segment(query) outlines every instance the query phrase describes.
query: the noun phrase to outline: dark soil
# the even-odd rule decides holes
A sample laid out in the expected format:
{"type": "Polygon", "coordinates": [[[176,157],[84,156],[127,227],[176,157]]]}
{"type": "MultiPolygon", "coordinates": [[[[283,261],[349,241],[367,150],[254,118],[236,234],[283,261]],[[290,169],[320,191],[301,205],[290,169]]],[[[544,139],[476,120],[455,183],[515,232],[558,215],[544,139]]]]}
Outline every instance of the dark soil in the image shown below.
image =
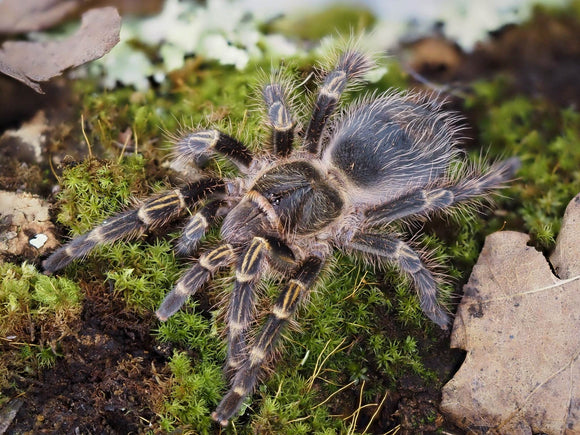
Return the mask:
{"type": "Polygon", "coordinates": [[[85,298],[77,334],[63,339],[61,353],[54,368],[42,372],[38,379],[31,381],[23,398],[24,402],[7,433],[12,434],[35,434],[39,433],[70,434],[125,434],[142,432],[152,424],[155,416],[152,407],[162,399],[163,392],[157,379],[164,377],[159,371],[165,366],[164,358],[155,351],[154,342],[150,334],[150,321],[124,309],[124,301],[116,297],[102,285],[85,287],[85,298]]]}

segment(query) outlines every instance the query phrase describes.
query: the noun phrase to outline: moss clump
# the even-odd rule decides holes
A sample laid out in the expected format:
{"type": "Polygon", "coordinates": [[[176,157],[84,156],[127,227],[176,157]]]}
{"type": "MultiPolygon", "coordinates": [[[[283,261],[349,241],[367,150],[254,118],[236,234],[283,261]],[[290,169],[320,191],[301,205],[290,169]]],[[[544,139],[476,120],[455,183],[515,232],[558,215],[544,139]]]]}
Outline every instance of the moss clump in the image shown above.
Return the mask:
{"type": "Polygon", "coordinates": [[[222,389],[224,385],[221,367],[210,359],[205,357],[193,364],[190,358],[183,352],[175,352],[168,365],[172,373],[171,386],[171,392],[163,406],[160,425],[165,432],[173,432],[178,426],[180,430],[192,429],[196,433],[212,433],[211,429],[213,425],[210,415],[221,396],[222,389]]]}
{"type": "MultiPolygon", "coordinates": [[[[20,376],[35,376],[39,370],[53,365],[58,355],[59,341],[66,335],[70,333],[80,313],[82,296],[80,288],[76,283],[61,277],[49,277],[41,274],[31,265],[25,263],[21,266],[6,263],[0,265],[0,326],[0,347],[2,351],[0,355],[0,389],[3,390],[15,386],[15,380],[20,376]]],[[[0,403],[7,398],[0,396],[0,403]]]]}
{"type": "Polygon", "coordinates": [[[79,163],[69,164],[63,171],[60,181],[62,189],[58,196],[59,204],[59,212],[57,216],[57,221],[64,226],[68,227],[72,236],[83,234],[94,227],[96,222],[100,222],[122,208],[136,192],[143,191],[143,185],[145,176],[143,155],[132,154],[123,158],[120,163],[89,158],[79,163]]]}
{"type": "Polygon", "coordinates": [[[479,82],[474,85],[474,93],[466,102],[467,108],[478,115],[480,132],[480,143],[489,144],[496,155],[506,154],[519,156],[523,164],[517,175],[518,178],[505,193],[509,198],[500,200],[501,204],[511,212],[504,219],[518,230],[530,233],[534,242],[538,247],[548,250],[553,247],[556,235],[559,231],[564,210],[571,198],[580,191],[580,146],[580,113],[572,108],[557,108],[547,100],[519,95],[514,97],[510,92],[510,79],[504,76],[500,76],[491,81],[479,82]]]}
{"type": "Polygon", "coordinates": [[[107,263],[106,280],[114,286],[114,291],[123,295],[128,305],[132,308],[145,313],[151,313],[157,308],[166,293],[172,288],[180,273],[180,269],[174,254],[172,242],[168,240],[158,240],[151,244],[141,242],[119,243],[101,249],[98,254],[98,259],[107,263]]]}
{"type": "MultiPolygon", "coordinates": [[[[59,195],[60,211],[57,218],[60,223],[68,227],[73,236],[87,232],[108,217],[126,207],[131,197],[137,192],[142,193],[145,183],[144,156],[137,154],[131,154],[122,158],[119,162],[99,160],[89,158],[64,170],[61,179],[62,190],[59,195]]],[[[171,288],[179,273],[179,269],[170,240],[158,240],[148,244],[141,241],[128,242],[98,247],[90,256],[96,264],[106,264],[104,277],[96,271],[104,269],[100,266],[94,270],[102,281],[106,280],[114,286],[116,292],[123,294],[129,306],[135,309],[150,312],[156,308],[166,291],[171,288]]],[[[86,273],[79,273],[82,268],[77,261],[76,265],[77,277],[89,278],[86,273]]]]}
{"type": "Polygon", "coordinates": [[[436,374],[426,369],[421,361],[421,357],[419,352],[417,339],[411,336],[407,336],[403,339],[390,339],[382,335],[372,335],[370,342],[370,347],[375,356],[379,367],[384,374],[393,382],[394,382],[408,372],[413,372],[419,374],[424,377],[436,380],[436,374]]]}
{"type": "Polygon", "coordinates": [[[205,62],[201,57],[186,60],[185,67],[171,73],[165,81],[157,88],[144,91],[136,91],[129,88],[116,89],[109,92],[101,92],[93,82],[81,81],[75,83],[77,93],[83,96],[82,104],[87,134],[94,147],[101,146],[109,158],[118,157],[124,141],[119,139],[128,128],[131,132],[131,137],[128,142],[129,147],[145,155],[148,160],[164,157],[168,150],[164,143],[163,131],[170,138],[177,132],[183,129],[193,129],[200,125],[215,123],[221,128],[252,144],[256,138],[256,127],[260,120],[260,116],[248,116],[248,97],[256,83],[256,67],[270,69],[269,61],[240,72],[232,67],[221,67],[211,62],[205,62]]]}

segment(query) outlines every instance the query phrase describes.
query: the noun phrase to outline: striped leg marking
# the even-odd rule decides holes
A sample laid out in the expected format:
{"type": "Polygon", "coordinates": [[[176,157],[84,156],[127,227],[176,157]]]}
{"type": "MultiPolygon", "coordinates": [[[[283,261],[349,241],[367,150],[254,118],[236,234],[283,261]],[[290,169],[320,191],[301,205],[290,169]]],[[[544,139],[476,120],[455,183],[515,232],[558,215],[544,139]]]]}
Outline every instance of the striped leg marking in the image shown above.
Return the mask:
{"type": "Polygon", "coordinates": [[[236,268],[236,279],[232,293],[228,315],[228,347],[226,367],[234,369],[240,364],[240,360],[246,348],[246,332],[253,318],[254,304],[254,292],[255,286],[260,277],[262,270],[262,266],[265,255],[269,253],[269,243],[265,238],[259,237],[254,237],[250,245],[241,257],[236,268]]]}
{"type": "Polygon", "coordinates": [[[263,90],[262,95],[267,107],[268,117],[272,130],[272,144],[275,154],[281,156],[286,156],[291,152],[294,135],[295,122],[292,117],[282,85],[278,83],[272,83],[265,86],[263,90]]]}
{"type": "Polygon", "coordinates": [[[220,179],[205,178],[177,189],[168,191],[152,197],[147,200],[137,209],[121,212],[106,220],[99,226],[87,233],[74,239],[54,252],[43,263],[44,273],[52,273],[66,266],[75,259],[83,257],[98,245],[112,243],[124,238],[129,239],[137,237],[149,228],[160,226],[177,217],[186,209],[187,205],[195,202],[210,193],[224,188],[224,184],[220,179]]]}
{"type": "Polygon", "coordinates": [[[394,201],[369,209],[365,214],[369,225],[383,224],[409,216],[434,212],[475,197],[485,195],[499,188],[514,175],[520,164],[519,159],[511,158],[505,161],[498,162],[485,171],[461,178],[456,184],[440,188],[434,188],[430,190],[418,190],[394,201]]]}
{"type": "Polygon", "coordinates": [[[227,157],[241,169],[245,171],[253,160],[253,156],[244,144],[228,135],[217,130],[201,130],[195,131],[184,136],[177,141],[174,147],[179,158],[194,160],[199,166],[203,165],[214,153],[219,153],[227,157]]]}
{"type": "Polygon", "coordinates": [[[190,218],[185,226],[177,244],[177,253],[183,256],[192,254],[198,246],[199,242],[206,233],[209,227],[213,224],[216,219],[216,215],[223,202],[219,200],[210,202],[199,210],[197,213],[190,218]]]}
{"type": "Polygon", "coordinates": [[[171,291],[165,298],[156,313],[157,317],[162,321],[166,321],[169,317],[179,310],[190,296],[194,294],[202,285],[206,283],[213,274],[220,268],[232,264],[235,256],[232,246],[228,244],[224,244],[202,255],[197,262],[184,274],[171,291]]]}
{"type": "Polygon", "coordinates": [[[420,190],[399,198],[395,201],[368,210],[365,214],[369,225],[375,225],[388,223],[412,215],[425,214],[442,209],[449,206],[455,201],[455,197],[452,191],[445,189],[439,188],[431,190],[420,190]]]}
{"type": "Polygon", "coordinates": [[[320,151],[320,139],[327,123],[330,117],[337,107],[339,100],[349,81],[360,79],[372,66],[371,61],[363,54],[355,51],[349,50],[341,56],[335,69],[328,74],[321,87],[315,103],[311,119],[307,128],[303,146],[311,153],[318,155],[320,151]]]}
{"type": "Polygon", "coordinates": [[[310,288],[320,272],[322,265],[322,260],[317,257],[308,257],[299,268],[294,276],[282,290],[267,320],[233,379],[231,387],[211,417],[223,426],[227,425],[229,420],[239,409],[243,401],[253,390],[256,384],[263,364],[272,354],[281,332],[295,312],[301,299],[310,288]]]}
{"type": "Polygon", "coordinates": [[[348,247],[386,260],[397,264],[403,272],[407,273],[411,277],[418,292],[421,307],[426,316],[443,329],[447,329],[450,322],[449,315],[442,309],[437,300],[437,284],[432,274],[425,266],[416,252],[404,242],[395,238],[377,234],[369,234],[357,233],[353,238],[348,247]]]}

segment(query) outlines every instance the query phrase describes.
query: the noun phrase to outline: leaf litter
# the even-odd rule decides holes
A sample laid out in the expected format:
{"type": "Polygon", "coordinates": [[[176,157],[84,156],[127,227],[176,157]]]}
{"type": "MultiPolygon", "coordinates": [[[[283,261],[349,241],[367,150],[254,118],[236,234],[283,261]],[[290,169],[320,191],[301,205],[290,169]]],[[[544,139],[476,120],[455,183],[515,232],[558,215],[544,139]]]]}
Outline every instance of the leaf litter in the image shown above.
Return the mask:
{"type": "Polygon", "coordinates": [[[0,6],[0,33],[5,34],[13,34],[25,32],[36,31],[48,28],[57,24],[80,7],[82,1],[76,0],[2,0],[0,6]]]}
{"type": "Polygon", "coordinates": [[[541,432],[549,434],[580,433],[580,274],[580,193],[567,206],[555,250],[548,262],[541,252],[528,245],[529,235],[511,231],[496,232],[487,237],[479,259],[465,288],[465,294],[458,309],[451,338],[451,347],[465,349],[467,353],[465,361],[453,379],[444,387],[441,408],[459,425],[467,429],[502,434],[529,434],[541,432]]]}
{"type": "Polygon", "coordinates": [[[42,89],[39,84],[61,74],[66,69],[77,66],[101,57],[110,51],[119,41],[121,19],[116,9],[111,6],[87,11],[82,16],[82,22],[80,28],[73,34],[59,41],[6,41],[0,49],[0,72],[21,81],[39,93],[43,93],[42,89]]]}

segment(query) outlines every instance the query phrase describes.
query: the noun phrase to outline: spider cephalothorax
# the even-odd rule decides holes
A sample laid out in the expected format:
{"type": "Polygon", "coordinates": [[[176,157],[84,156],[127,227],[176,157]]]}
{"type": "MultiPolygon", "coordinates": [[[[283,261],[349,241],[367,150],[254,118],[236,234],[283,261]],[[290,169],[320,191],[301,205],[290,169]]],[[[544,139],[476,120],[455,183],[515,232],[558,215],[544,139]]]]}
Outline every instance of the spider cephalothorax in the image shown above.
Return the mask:
{"type": "Polygon", "coordinates": [[[161,225],[188,210],[192,212],[178,243],[178,253],[192,254],[209,227],[225,214],[221,228],[221,243],[201,254],[166,297],[156,314],[162,320],[167,319],[219,269],[234,266],[235,280],[227,315],[228,346],[227,369],[233,374],[229,390],[213,414],[214,419],[225,426],[254,388],[263,365],[272,354],[278,337],[315,281],[329,256],[335,249],[363,255],[376,263],[393,263],[413,279],[424,313],[443,329],[449,325],[449,316],[437,302],[437,283],[418,253],[389,229],[389,224],[400,219],[426,216],[490,192],[510,178],[517,164],[513,159],[495,164],[487,169],[473,169],[453,174],[452,165],[458,161],[456,116],[442,110],[441,104],[423,95],[390,92],[363,98],[338,115],[334,115],[341,95],[349,84],[359,82],[372,65],[368,56],[350,48],[340,56],[334,68],[324,78],[313,106],[309,124],[294,147],[296,123],[289,102],[289,90],[283,81],[272,80],[261,89],[271,135],[271,146],[260,155],[254,155],[239,141],[215,129],[199,130],[183,135],[174,146],[179,157],[199,164],[216,152],[225,155],[239,167],[240,177],[226,180],[208,174],[181,187],[145,200],[140,207],[118,214],[54,252],[43,264],[47,273],[55,272],[100,244],[138,235],[150,228],[161,225]],[[248,330],[253,320],[255,288],[266,268],[286,278],[286,283],[260,332],[252,339],[248,330]]]}

